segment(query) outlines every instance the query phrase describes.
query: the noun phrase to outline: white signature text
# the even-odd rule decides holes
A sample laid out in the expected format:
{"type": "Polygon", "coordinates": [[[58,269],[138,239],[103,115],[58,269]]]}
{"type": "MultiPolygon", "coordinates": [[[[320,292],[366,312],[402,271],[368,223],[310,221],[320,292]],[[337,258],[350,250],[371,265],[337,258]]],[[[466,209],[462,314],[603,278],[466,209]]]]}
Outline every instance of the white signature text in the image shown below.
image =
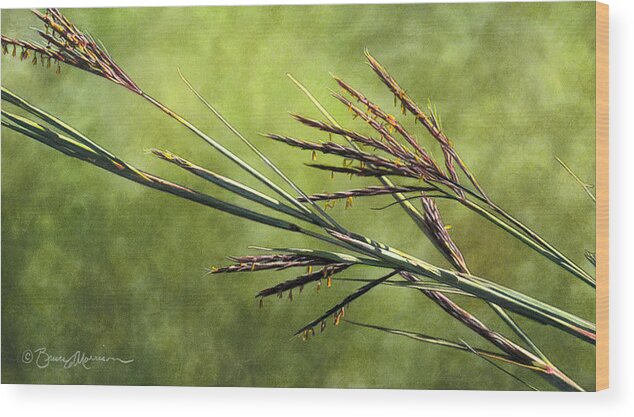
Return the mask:
{"type": "Polygon", "coordinates": [[[26,349],[22,355],[22,362],[26,364],[34,363],[39,368],[43,369],[48,367],[52,364],[58,364],[62,365],[64,369],[68,369],[81,366],[85,369],[91,369],[91,365],[98,363],[107,363],[111,362],[125,364],[131,364],[135,359],[124,359],[116,357],[107,356],[93,355],[80,351],[76,351],[69,356],[59,355],[48,352],[46,348],[42,347],[34,350],[26,349]]]}

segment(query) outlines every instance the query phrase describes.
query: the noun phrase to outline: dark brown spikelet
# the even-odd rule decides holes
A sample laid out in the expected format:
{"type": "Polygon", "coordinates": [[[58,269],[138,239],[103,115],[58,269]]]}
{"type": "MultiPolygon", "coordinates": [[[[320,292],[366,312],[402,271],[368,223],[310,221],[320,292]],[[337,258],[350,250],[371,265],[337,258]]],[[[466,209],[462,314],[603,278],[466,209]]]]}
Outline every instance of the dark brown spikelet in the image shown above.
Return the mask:
{"type": "Polygon", "coordinates": [[[51,8],[42,13],[36,10],[32,11],[44,24],[44,30],[35,30],[46,43],[42,44],[36,42],[14,39],[2,34],[2,48],[7,54],[10,47],[21,49],[20,59],[27,59],[30,53],[34,54],[36,60],[39,53],[41,62],[46,59],[50,65],[51,59],[83,70],[105,78],[138,94],[142,94],[141,90],[131,79],[114,61],[106,50],[102,47],[88,34],[80,30],[57,9],[51,8]]]}
{"type": "MultiPolygon", "coordinates": [[[[337,155],[347,160],[360,162],[361,166],[354,170],[356,175],[375,175],[375,171],[383,172],[383,175],[396,175],[409,177],[418,179],[424,177],[428,174],[417,166],[403,164],[402,162],[390,159],[353,148],[345,146],[332,142],[325,142],[319,143],[311,142],[280,135],[268,134],[264,136],[266,137],[301,149],[315,151],[325,154],[330,154],[337,155]],[[373,168],[367,170],[365,164],[367,164],[373,168]],[[363,173],[367,171],[373,172],[371,174],[363,173]]],[[[336,172],[345,172],[352,173],[349,166],[345,166],[343,171],[335,169],[331,169],[336,172]]],[[[310,165],[318,168],[323,167],[323,165],[316,164],[310,165]]]]}
{"type": "MultiPolygon", "coordinates": [[[[314,201],[328,201],[340,199],[347,199],[355,197],[368,197],[401,193],[407,193],[421,191],[434,191],[434,188],[429,187],[409,186],[368,186],[368,187],[328,193],[321,193],[308,196],[308,199],[314,201]]],[[[299,201],[306,201],[306,198],[301,196],[297,197],[299,201]]]]}
{"type": "Polygon", "coordinates": [[[392,169],[384,169],[380,168],[378,169],[370,167],[351,167],[346,166],[342,167],[322,164],[307,164],[307,166],[313,168],[321,170],[330,171],[331,173],[343,173],[351,176],[372,177],[389,176],[389,175],[410,177],[415,178],[421,178],[414,175],[405,170],[401,169],[396,170],[392,169]]]}
{"type": "Polygon", "coordinates": [[[321,269],[313,272],[311,271],[298,277],[283,282],[279,284],[261,291],[255,297],[267,297],[273,295],[281,296],[281,294],[287,291],[291,291],[295,288],[301,288],[305,285],[312,282],[318,282],[324,279],[330,280],[333,275],[341,272],[350,267],[350,264],[337,263],[328,265],[321,269]]]}
{"type": "Polygon", "coordinates": [[[319,325],[321,333],[326,328],[326,319],[332,316],[334,325],[337,326],[345,315],[345,311],[351,302],[357,299],[399,272],[395,270],[362,286],[346,297],[339,303],[311,322],[300,329],[295,334],[296,336],[302,333],[302,338],[305,340],[311,335],[315,334],[314,328],[319,325]]]}
{"type": "Polygon", "coordinates": [[[278,254],[273,255],[249,256],[234,257],[234,256],[228,258],[236,264],[223,267],[211,267],[208,272],[212,274],[243,272],[250,272],[266,270],[282,270],[295,267],[309,267],[328,264],[324,259],[316,259],[300,255],[278,254]]]}
{"type": "Polygon", "coordinates": [[[432,240],[443,253],[457,269],[463,272],[469,272],[462,253],[449,234],[446,226],[443,221],[435,201],[431,198],[423,195],[420,199],[423,207],[424,219],[432,240]]]}

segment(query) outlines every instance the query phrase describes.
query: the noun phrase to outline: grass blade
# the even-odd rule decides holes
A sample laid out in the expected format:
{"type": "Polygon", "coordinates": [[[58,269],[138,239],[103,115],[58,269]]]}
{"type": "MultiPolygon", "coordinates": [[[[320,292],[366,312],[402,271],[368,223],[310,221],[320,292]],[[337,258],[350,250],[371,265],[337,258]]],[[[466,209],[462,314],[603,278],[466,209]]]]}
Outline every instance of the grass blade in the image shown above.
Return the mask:
{"type": "Polygon", "coordinates": [[[170,162],[210,182],[236,194],[244,198],[255,202],[277,211],[314,224],[319,225],[312,217],[308,217],[304,213],[284,204],[277,200],[247,186],[239,182],[223,176],[199,166],[181,157],[170,152],[157,149],[151,149],[152,154],[163,160],[170,162]]]}
{"type": "MultiPolygon", "coordinates": [[[[473,295],[447,285],[442,284],[434,281],[426,282],[393,281],[389,280],[382,283],[382,285],[391,286],[399,288],[403,288],[420,290],[431,291],[436,291],[444,293],[454,294],[474,298],[473,295]]],[[[346,282],[353,282],[366,283],[371,282],[374,280],[359,278],[333,278],[337,281],[346,282]]]]}
{"type": "Polygon", "coordinates": [[[596,203],[596,198],[590,190],[594,186],[585,182],[579,177],[575,174],[573,170],[567,166],[567,165],[564,161],[557,157],[554,157],[557,161],[573,178],[583,189],[585,192],[594,203],[596,203]]]}
{"type": "MultiPolygon", "coordinates": [[[[368,328],[395,335],[401,336],[425,343],[449,348],[468,352],[470,350],[467,347],[460,343],[441,338],[431,336],[420,333],[413,332],[390,328],[369,324],[357,322],[348,319],[344,319],[345,322],[356,326],[368,328]]],[[[474,349],[480,354],[485,357],[512,364],[522,367],[527,367],[527,366],[514,360],[508,356],[485,350],[479,349],[474,349]]]]}
{"type": "MultiPolygon", "coordinates": [[[[224,118],[220,112],[215,109],[191,84],[184,76],[178,68],[179,76],[186,85],[192,92],[218,119],[259,157],[281,178],[296,192],[299,193],[302,197],[307,198],[306,194],[290,179],[265,155],[256,147],[229,122],[224,118]]],[[[309,201],[316,211],[328,221],[334,227],[341,231],[346,231],[339,224],[318,205],[309,201]]],[[[305,207],[298,200],[293,198],[293,202],[297,207],[301,206],[305,211],[305,207]]],[[[292,198],[289,194],[288,196],[292,198]]]]}
{"type": "Polygon", "coordinates": [[[246,219],[278,228],[296,232],[300,232],[301,228],[294,224],[249,210],[223,201],[183,186],[168,181],[149,173],[141,171],[118,159],[111,159],[102,154],[97,146],[92,142],[82,143],[53,131],[33,121],[2,110],[2,124],[11,129],[26,135],[67,155],[90,163],[105,170],[148,187],[169,193],[246,219]]]}
{"type": "Polygon", "coordinates": [[[397,250],[393,250],[386,245],[368,240],[362,241],[347,235],[331,232],[333,236],[350,244],[368,255],[372,256],[385,261],[392,267],[427,277],[470,293],[478,297],[545,324],[549,324],[567,332],[587,342],[594,344],[596,339],[596,329],[594,324],[557,308],[505,287],[482,278],[471,275],[458,273],[435,266],[397,250]]]}
{"type": "Polygon", "coordinates": [[[504,373],[521,383],[530,389],[534,391],[539,391],[537,388],[505,369],[487,357],[482,355],[477,351],[467,344],[465,341],[461,340],[462,343],[466,346],[469,351],[473,353],[504,373]]]}

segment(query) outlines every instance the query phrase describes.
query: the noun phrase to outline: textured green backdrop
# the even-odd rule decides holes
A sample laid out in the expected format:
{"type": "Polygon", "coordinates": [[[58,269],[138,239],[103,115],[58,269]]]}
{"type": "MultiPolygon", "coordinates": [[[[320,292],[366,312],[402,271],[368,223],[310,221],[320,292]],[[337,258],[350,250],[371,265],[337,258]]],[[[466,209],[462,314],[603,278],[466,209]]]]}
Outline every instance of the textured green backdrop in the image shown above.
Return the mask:
{"type": "MultiPolygon", "coordinates": [[[[340,283],[318,293],[308,289],[293,301],[270,299],[258,310],[254,293],[292,275],[292,271],[207,277],[203,268],[223,263],[224,255],[249,253],[247,245],[312,245],[308,240],[245,221],[147,189],[60,154],[2,128],[2,383],[140,384],[305,387],[373,387],[439,389],[523,389],[521,385],[477,357],[347,325],[329,329],[306,344],[290,335],[354,289],[354,284],[340,283]],[[134,359],[133,364],[97,364],[91,370],[50,365],[46,370],[21,362],[23,351],[40,347],[65,356],[77,350],[134,359]]],[[[310,193],[371,183],[306,170],[310,155],[256,137],[257,132],[274,132],[321,140],[320,136],[290,120],[288,110],[318,117],[315,110],[284,76],[289,71],[306,83],[341,121],[360,127],[327,92],[335,86],[328,73],[338,74],[381,104],[391,108],[393,99],[364,62],[363,47],[367,47],[419,101],[433,100],[442,116],[446,132],[494,199],[583,265],[583,250],[594,248],[594,205],[553,159],[559,155],[586,180],[594,177],[594,3],[568,3],[278,7],[136,8],[65,10],[69,17],[104,43],[117,61],[146,91],[177,110],[257,166],[262,167],[188,92],[175,71],[179,66],[196,87],[310,193]]],[[[212,187],[144,153],[152,146],[168,149],[237,179],[248,179],[196,137],[146,103],[118,86],[66,66],[60,74],[8,57],[2,57],[2,84],[80,129],[119,156],[144,169],[210,191],[212,187]]],[[[453,205],[440,203],[451,232],[474,272],[528,293],[594,320],[594,297],[589,288],[485,222],[453,205]]],[[[416,291],[380,287],[352,306],[348,318],[463,340],[475,346],[489,347],[416,291]]],[[[345,225],[441,265],[446,265],[397,207],[378,213],[368,209],[390,200],[356,201],[354,209],[332,211],[345,225]]],[[[594,348],[565,335],[519,319],[554,361],[587,389],[594,388],[594,348]]],[[[2,33],[28,39],[37,20],[26,10],[3,10],[2,33]]],[[[497,328],[504,328],[489,309],[477,301],[459,300],[497,328]]],[[[365,270],[350,271],[345,276],[363,278],[365,270]]],[[[423,130],[408,123],[429,144],[423,130]]],[[[546,387],[530,373],[531,382],[546,387]]]]}

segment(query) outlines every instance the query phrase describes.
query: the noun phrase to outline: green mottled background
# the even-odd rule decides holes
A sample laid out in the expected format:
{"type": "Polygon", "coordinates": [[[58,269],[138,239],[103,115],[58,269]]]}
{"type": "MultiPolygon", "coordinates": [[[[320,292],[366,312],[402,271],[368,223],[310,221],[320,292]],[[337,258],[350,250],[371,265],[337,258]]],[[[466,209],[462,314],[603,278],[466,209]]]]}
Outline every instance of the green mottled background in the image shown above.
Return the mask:
{"type": "MultiPolygon", "coordinates": [[[[293,276],[292,271],[207,277],[203,268],[224,263],[224,255],[252,253],[247,245],[307,247],[315,242],[235,218],[137,185],[60,154],[2,128],[2,383],[410,388],[423,389],[524,389],[519,383],[475,356],[347,325],[329,329],[306,344],[290,336],[354,289],[353,283],[339,283],[317,294],[311,287],[292,302],[270,298],[260,310],[253,296],[259,290],[293,276]],[[21,362],[22,351],[42,347],[61,356],[77,351],[135,359],[133,363],[96,365],[90,370],[52,365],[43,370],[21,362]]],[[[289,110],[315,117],[319,114],[284,76],[288,71],[306,83],[337,117],[351,127],[363,128],[327,92],[335,86],[328,73],[338,74],[389,109],[393,99],[364,62],[363,48],[367,46],[420,103],[432,99],[441,114],[446,131],[494,199],[584,265],[583,250],[594,248],[594,205],[553,158],[562,157],[583,178],[594,179],[594,3],[575,3],[173,8],[64,10],[68,16],[99,39],[142,88],[187,117],[258,167],[263,166],[191,96],[175,72],[179,66],[197,88],[310,193],[371,183],[307,170],[310,155],[257,137],[257,132],[274,132],[321,140],[322,136],[291,121],[289,110]]],[[[61,74],[8,57],[2,57],[2,84],[68,122],[132,164],[226,198],[231,196],[143,152],[152,146],[166,148],[220,172],[256,185],[188,131],[127,90],[79,70],[63,66],[61,74]]],[[[594,319],[594,296],[589,288],[479,218],[448,202],[440,206],[473,271],[590,319],[594,319]]],[[[466,341],[475,346],[490,347],[416,291],[380,287],[353,305],[347,318],[466,341]]],[[[444,262],[397,207],[377,213],[368,209],[390,201],[384,198],[357,202],[351,211],[338,206],[331,212],[347,226],[444,266],[444,262]]],[[[548,355],[587,389],[594,389],[594,348],[562,333],[519,319],[548,355]]],[[[3,10],[2,33],[29,39],[37,20],[26,10],[3,10]]],[[[459,300],[496,328],[509,333],[486,306],[472,300],[459,300]]],[[[377,271],[348,270],[347,277],[376,276],[377,271]]],[[[438,154],[421,127],[407,123],[438,154]]],[[[535,385],[548,388],[532,374],[521,373],[535,385]]]]}

